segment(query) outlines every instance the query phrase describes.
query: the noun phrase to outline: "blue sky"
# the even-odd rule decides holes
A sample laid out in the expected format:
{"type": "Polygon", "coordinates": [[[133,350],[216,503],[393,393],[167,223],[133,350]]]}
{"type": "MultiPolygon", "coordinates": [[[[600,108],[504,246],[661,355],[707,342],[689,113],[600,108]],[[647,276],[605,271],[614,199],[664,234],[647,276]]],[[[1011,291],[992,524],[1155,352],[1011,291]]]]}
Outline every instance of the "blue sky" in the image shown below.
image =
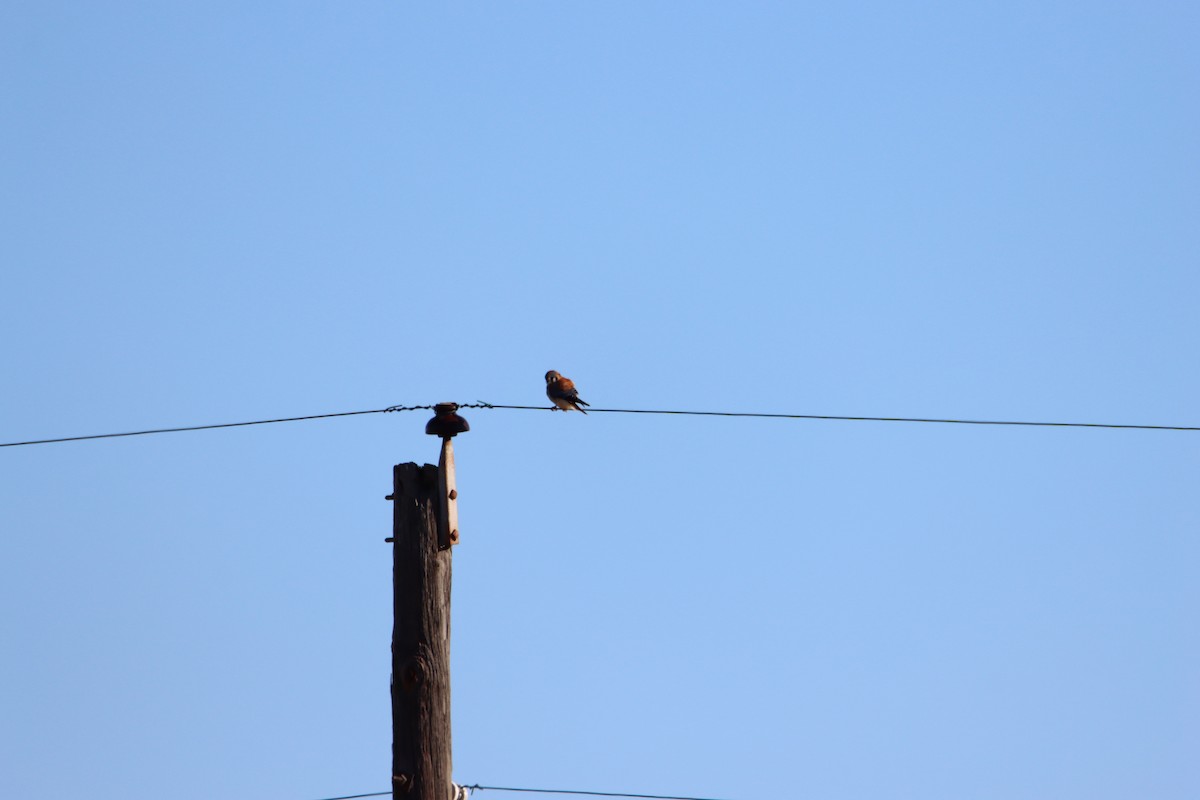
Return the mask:
{"type": "MultiPolygon", "coordinates": [[[[2,276],[0,442],[443,402],[540,403],[547,369],[570,375],[595,407],[1196,425],[1200,187],[1200,11],[1186,3],[547,3],[9,3],[0,7],[2,276]]],[[[1190,798],[1200,792],[1200,540],[1200,434],[476,411],[457,447],[463,544],[454,551],[453,661],[454,773],[464,783],[747,798],[1190,798]]],[[[390,478],[393,463],[437,460],[425,411],[0,450],[0,732],[2,796],[302,800],[389,788],[390,478]]]]}

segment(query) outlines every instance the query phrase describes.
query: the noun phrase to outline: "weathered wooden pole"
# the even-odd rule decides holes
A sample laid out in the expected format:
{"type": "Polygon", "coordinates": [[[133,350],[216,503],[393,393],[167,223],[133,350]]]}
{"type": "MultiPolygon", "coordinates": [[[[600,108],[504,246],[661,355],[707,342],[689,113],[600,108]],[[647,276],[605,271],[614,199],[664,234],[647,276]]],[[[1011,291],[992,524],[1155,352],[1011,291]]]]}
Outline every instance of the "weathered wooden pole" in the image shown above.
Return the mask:
{"type": "MultiPolygon", "coordinates": [[[[451,471],[448,487],[444,468],[440,477],[438,466],[409,463],[394,466],[392,499],[394,508],[393,540],[394,560],[394,618],[391,690],[393,725],[392,793],[395,800],[449,800],[455,793],[452,776],[449,654],[451,579],[451,550],[447,540],[448,507],[458,498],[451,471]]],[[[466,421],[454,414],[454,404],[447,410],[438,405],[438,416],[428,424],[426,432],[443,437],[442,459],[446,458],[450,437],[468,428],[466,421]]],[[[457,541],[457,515],[455,507],[453,537],[457,541]]],[[[452,447],[448,456],[453,464],[452,447]]]]}

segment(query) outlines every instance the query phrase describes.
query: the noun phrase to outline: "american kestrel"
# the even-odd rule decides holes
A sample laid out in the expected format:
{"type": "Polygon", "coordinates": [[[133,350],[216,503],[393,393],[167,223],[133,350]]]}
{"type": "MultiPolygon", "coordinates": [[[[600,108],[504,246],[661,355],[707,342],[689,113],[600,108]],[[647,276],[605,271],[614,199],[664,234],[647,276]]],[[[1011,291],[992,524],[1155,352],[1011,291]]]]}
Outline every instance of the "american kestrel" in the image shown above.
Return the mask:
{"type": "Polygon", "coordinates": [[[573,382],[556,371],[552,370],[545,374],[546,384],[546,394],[556,407],[565,411],[576,410],[586,414],[582,407],[590,405],[580,398],[573,382]]]}

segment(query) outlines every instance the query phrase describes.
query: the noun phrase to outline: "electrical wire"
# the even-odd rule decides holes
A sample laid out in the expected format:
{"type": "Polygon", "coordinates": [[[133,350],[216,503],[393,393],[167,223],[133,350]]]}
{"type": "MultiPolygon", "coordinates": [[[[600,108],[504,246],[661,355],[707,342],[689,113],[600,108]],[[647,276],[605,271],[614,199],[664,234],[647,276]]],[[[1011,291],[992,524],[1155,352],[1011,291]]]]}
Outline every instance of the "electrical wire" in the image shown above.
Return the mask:
{"type": "MultiPolygon", "coordinates": [[[[817,420],[862,421],[1009,426],[1058,427],[1182,431],[1200,431],[1200,427],[1135,424],[982,420],[970,419],[845,416],[774,413],[640,409],[609,409],[588,407],[587,413],[612,413],[678,415],[817,420]]],[[[483,404],[482,408],[554,411],[559,409],[540,406],[503,405],[483,404]]]]}
{"type": "Polygon", "coordinates": [[[0,444],[4,447],[44,444],[106,438],[113,438],[176,432],[203,430],[297,421],[363,414],[377,413],[383,410],[370,410],[366,411],[346,412],[328,414],[233,423],[228,423],[124,432],[27,441],[0,444]]]}
{"type": "Polygon", "coordinates": [[[428,409],[434,409],[432,405],[424,406],[392,406],[381,409],[332,413],[285,418],[181,427],[68,437],[5,443],[0,443],[0,447],[9,447],[89,440],[96,439],[125,437],[164,433],[192,431],[311,420],[358,415],[428,409]]]}
{"type": "MultiPolygon", "coordinates": [[[[713,798],[705,798],[686,796],[678,796],[591,791],[558,789],[544,789],[488,786],[476,784],[461,787],[473,792],[478,791],[499,791],[519,793],[532,793],[604,797],[623,798],[632,798],[640,800],[717,800],[713,798]]],[[[321,800],[356,800],[360,798],[390,796],[393,792],[379,792],[375,793],[348,795],[326,798],[321,800]]]]}
{"type": "Polygon", "coordinates": [[[554,789],[540,789],[505,787],[484,786],[476,784],[463,787],[469,790],[484,790],[569,795],[578,795],[621,798],[638,798],[644,800],[716,800],[713,798],[705,798],[686,796],[676,796],[593,791],[554,789]]]}
{"type": "MultiPolygon", "coordinates": [[[[1200,431],[1199,426],[1179,426],[1134,424],[993,420],[967,419],[823,415],[779,413],[644,409],[589,408],[588,413],[608,413],[780,419],[831,421],[860,421],[1005,426],[1178,431],[1200,431]]],[[[237,427],[392,412],[435,409],[433,405],[391,406],[387,408],[333,413],[284,418],[101,434],[1,443],[0,447],[11,447],[190,431],[237,427]]],[[[558,411],[555,407],[493,404],[480,401],[472,404],[458,404],[458,408],[529,410],[542,411],[558,411]]]]}

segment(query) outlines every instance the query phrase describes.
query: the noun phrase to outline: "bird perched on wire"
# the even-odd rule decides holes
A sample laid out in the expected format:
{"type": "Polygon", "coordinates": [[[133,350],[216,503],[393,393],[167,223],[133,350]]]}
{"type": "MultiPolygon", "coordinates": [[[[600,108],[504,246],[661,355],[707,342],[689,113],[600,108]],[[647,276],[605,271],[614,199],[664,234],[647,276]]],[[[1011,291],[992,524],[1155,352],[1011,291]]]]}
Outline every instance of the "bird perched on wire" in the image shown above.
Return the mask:
{"type": "Polygon", "coordinates": [[[576,410],[586,414],[582,407],[590,405],[579,398],[577,390],[573,382],[556,371],[552,370],[545,374],[547,396],[557,408],[565,411],[576,410]]]}

